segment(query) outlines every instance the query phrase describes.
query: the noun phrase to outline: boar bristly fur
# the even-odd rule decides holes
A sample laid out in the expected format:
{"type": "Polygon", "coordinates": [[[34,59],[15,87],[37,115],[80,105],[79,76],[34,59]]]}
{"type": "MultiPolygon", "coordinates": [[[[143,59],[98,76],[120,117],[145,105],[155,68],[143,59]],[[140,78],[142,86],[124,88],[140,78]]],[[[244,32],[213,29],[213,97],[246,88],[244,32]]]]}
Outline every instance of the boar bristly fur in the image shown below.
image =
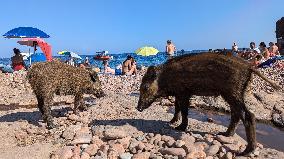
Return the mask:
{"type": "Polygon", "coordinates": [[[87,109],[83,101],[83,94],[92,94],[97,97],[101,97],[104,96],[104,92],[102,91],[100,81],[98,77],[96,72],[86,70],[82,68],[77,68],[66,64],[61,62],[53,61],[55,62],[50,62],[36,63],[32,65],[28,72],[27,77],[36,96],[38,103],[38,107],[43,117],[44,122],[48,122],[47,123],[48,128],[53,128],[54,126],[52,119],[51,111],[51,107],[53,102],[53,98],[55,94],[60,95],[75,95],[74,107],[74,111],[76,114],[78,109],[82,110],[87,109]]]}
{"type": "Polygon", "coordinates": [[[256,148],[255,115],[249,111],[245,104],[244,99],[249,89],[249,87],[252,81],[252,74],[254,73],[272,85],[274,88],[279,89],[279,87],[256,70],[251,68],[250,64],[242,59],[235,57],[230,57],[219,54],[209,53],[203,53],[196,55],[186,55],[174,58],[159,66],[155,67],[153,66],[149,67],[142,80],[140,88],[140,97],[138,103],[137,110],[142,111],[150,106],[158,97],[175,96],[175,113],[171,123],[176,123],[181,117],[182,123],[175,128],[178,130],[186,130],[188,123],[188,113],[189,99],[192,95],[205,96],[217,96],[221,95],[230,106],[231,112],[231,120],[228,128],[224,135],[228,136],[232,136],[235,132],[237,126],[240,120],[244,123],[248,144],[243,154],[251,153],[256,148]]]}

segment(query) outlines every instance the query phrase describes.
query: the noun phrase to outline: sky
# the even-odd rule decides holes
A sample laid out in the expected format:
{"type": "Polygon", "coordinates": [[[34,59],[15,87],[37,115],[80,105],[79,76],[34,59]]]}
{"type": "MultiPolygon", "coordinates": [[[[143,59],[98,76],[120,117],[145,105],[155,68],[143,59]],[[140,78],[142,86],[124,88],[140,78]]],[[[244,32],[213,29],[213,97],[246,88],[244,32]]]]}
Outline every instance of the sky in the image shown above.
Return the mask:
{"type": "MultiPolygon", "coordinates": [[[[176,46],[178,50],[182,49],[187,50],[204,49],[231,48],[233,42],[237,42],[239,47],[249,47],[249,43],[253,41],[257,43],[263,41],[267,43],[271,41],[276,41],[275,34],[275,22],[284,16],[283,12],[284,0],[40,0],[4,0],[0,2],[1,6],[0,13],[0,34],[2,35],[14,28],[22,26],[28,26],[35,27],[49,34],[51,37],[45,40],[52,45],[52,49],[53,55],[62,50],[67,50],[86,55],[93,55],[97,51],[107,50],[111,53],[126,53],[133,52],[138,48],[144,46],[153,46],[161,51],[165,50],[166,40],[171,39],[176,46]]],[[[19,39],[6,39],[0,36],[0,57],[10,57],[13,55],[12,50],[15,47],[20,48],[22,52],[27,52],[28,47],[24,47],[15,42],[19,39]]]]}

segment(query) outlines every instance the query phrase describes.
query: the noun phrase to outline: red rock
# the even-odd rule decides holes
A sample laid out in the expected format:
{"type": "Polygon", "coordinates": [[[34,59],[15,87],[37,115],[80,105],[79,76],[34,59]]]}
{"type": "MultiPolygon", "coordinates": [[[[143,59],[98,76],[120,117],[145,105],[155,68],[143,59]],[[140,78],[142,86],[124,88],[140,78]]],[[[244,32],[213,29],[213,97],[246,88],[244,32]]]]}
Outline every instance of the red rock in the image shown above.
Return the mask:
{"type": "Polygon", "coordinates": [[[233,144],[225,144],[223,145],[226,150],[237,152],[240,151],[240,146],[233,144]]]}
{"type": "Polygon", "coordinates": [[[93,136],[91,142],[91,143],[95,144],[99,147],[105,143],[97,136],[93,136]]]}
{"type": "Polygon", "coordinates": [[[206,154],[208,155],[206,156],[213,156],[218,153],[220,146],[218,145],[213,145],[208,148],[210,149],[208,149],[206,154]]]}
{"type": "Polygon", "coordinates": [[[75,155],[79,155],[80,156],[81,151],[80,146],[76,146],[73,150],[73,154],[75,155]]]}
{"type": "Polygon", "coordinates": [[[107,152],[109,149],[109,144],[108,146],[105,142],[104,144],[100,146],[100,150],[105,154],[107,154],[107,152]]]}
{"type": "Polygon", "coordinates": [[[120,139],[126,137],[127,135],[125,131],[119,129],[111,128],[113,129],[108,129],[104,131],[104,138],[111,140],[116,139],[120,139]]]}
{"type": "Polygon", "coordinates": [[[90,159],[90,155],[88,153],[84,152],[83,152],[81,156],[81,159],[90,159]]]}
{"type": "Polygon", "coordinates": [[[97,152],[99,148],[96,144],[91,144],[83,151],[89,154],[90,156],[94,156],[97,152]]]}
{"type": "Polygon", "coordinates": [[[59,159],[68,159],[72,157],[73,156],[72,147],[63,147],[63,148],[56,152],[56,154],[57,154],[59,159]]]}
{"type": "Polygon", "coordinates": [[[189,134],[182,134],[182,137],[181,135],[180,140],[184,141],[186,144],[190,144],[195,142],[195,138],[189,134]]]}
{"type": "Polygon", "coordinates": [[[117,140],[118,143],[123,145],[124,149],[127,149],[129,147],[130,143],[131,136],[127,136],[127,137],[120,139],[117,140]]]}
{"type": "Polygon", "coordinates": [[[186,159],[198,159],[196,158],[201,159],[207,158],[206,157],[206,156],[205,152],[201,151],[195,151],[197,152],[192,152],[186,155],[186,159]]]}
{"type": "Polygon", "coordinates": [[[150,155],[150,153],[148,152],[141,152],[143,153],[136,154],[131,158],[133,159],[149,159],[150,155]]]}
{"type": "Polygon", "coordinates": [[[181,159],[181,157],[185,157],[186,155],[186,153],[184,149],[182,148],[163,148],[159,150],[160,153],[164,155],[168,155],[179,156],[181,159]]]}
{"type": "Polygon", "coordinates": [[[193,152],[193,151],[197,151],[197,150],[194,144],[193,143],[189,144],[186,143],[186,144],[181,147],[185,150],[185,151],[187,154],[193,152]]]}
{"type": "Polygon", "coordinates": [[[111,149],[117,152],[118,154],[119,155],[125,152],[125,150],[122,144],[115,144],[111,146],[111,149]]]}
{"type": "Polygon", "coordinates": [[[234,143],[234,139],[232,137],[228,137],[221,135],[217,135],[216,139],[220,142],[226,144],[230,144],[234,143]]]}
{"type": "Polygon", "coordinates": [[[117,152],[113,150],[112,150],[110,151],[109,151],[108,155],[108,159],[117,159],[119,155],[118,152],[117,152]]]}
{"type": "Polygon", "coordinates": [[[69,121],[70,120],[76,121],[80,118],[76,115],[74,114],[72,114],[68,116],[69,121]]]}
{"type": "Polygon", "coordinates": [[[173,137],[164,135],[162,137],[161,135],[161,140],[166,142],[170,140],[175,140],[173,137]]]}
{"type": "Polygon", "coordinates": [[[74,155],[70,158],[73,159],[81,159],[80,155],[78,154],[74,155]]]}

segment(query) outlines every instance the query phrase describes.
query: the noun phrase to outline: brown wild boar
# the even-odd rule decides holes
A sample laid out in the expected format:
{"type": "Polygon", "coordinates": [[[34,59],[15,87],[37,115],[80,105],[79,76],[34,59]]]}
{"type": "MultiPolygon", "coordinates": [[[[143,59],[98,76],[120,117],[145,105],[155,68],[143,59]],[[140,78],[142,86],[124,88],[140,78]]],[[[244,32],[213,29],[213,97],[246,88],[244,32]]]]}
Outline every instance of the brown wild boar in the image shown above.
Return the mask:
{"type": "Polygon", "coordinates": [[[78,68],[59,62],[46,62],[40,63],[33,64],[28,72],[27,77],[36,96],[38,103],[38,107],[43,117],[44,122],[47,122],[47,128],[55,128],[52,120],[51,109],[54,94],[63,95],[75,95],[74,107],[74,111],[76,114],[78,109],[82,110],[87,109],[83,101],[83,94],[92,94],[98,97],[104,96],[104,92],[102,91],[100,82],[96,72],[86,70],[82,68],[78,68]]]}
{"type": "Polygon", "coordinates": [[[244,98],[248,92],[248,88],[252,80],[252,73],[256,74],[275,88],[280,88],[278,86],[266,78],[258,71],[250,67],[250,64],[239,58],[235,57],[230,57],[219,54],[209,53],[202,53],[195,55],[186,55],[174,58],[157,67],[150,66],[142,79],[142,82],[140,88],[140,95],[137,108],[140,111],[142,111],[150,106],[156,99],[160,97],[175,96],[175,113],[173,118],[170,122],[174,124],[182,117],[182,123],[175,129],[185,131],[188,124],[188,111],[189,99],[192,95],[205,96],[216,96],[221,95],[230,106],[231,112],[231,120],[228,128],[224,135],[228,136],[232,136],[240,120],[244,123],[248,144],[243,154],[247,154],[253,151],[256,147],[255,118],[254,114],[249,111],[244,102],[244,98]]]}

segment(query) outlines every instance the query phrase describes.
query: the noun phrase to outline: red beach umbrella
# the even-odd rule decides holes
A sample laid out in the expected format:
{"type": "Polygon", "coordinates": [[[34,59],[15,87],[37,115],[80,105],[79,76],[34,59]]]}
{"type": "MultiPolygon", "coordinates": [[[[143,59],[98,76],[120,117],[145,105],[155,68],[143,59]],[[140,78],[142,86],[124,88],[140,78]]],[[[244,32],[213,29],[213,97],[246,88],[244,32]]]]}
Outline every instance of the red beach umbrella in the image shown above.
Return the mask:
{"type": "Polygon", "coordinates": [[[40,38],[23,38],[22,40],[18,41],[19,44],[28,46],[35,47],[35,49],[37,45],[39,46],[45,55],[47,60],[48,61],[52,61],[52,58],[51,45],[50,45],[42,39],[40,38]]]}

